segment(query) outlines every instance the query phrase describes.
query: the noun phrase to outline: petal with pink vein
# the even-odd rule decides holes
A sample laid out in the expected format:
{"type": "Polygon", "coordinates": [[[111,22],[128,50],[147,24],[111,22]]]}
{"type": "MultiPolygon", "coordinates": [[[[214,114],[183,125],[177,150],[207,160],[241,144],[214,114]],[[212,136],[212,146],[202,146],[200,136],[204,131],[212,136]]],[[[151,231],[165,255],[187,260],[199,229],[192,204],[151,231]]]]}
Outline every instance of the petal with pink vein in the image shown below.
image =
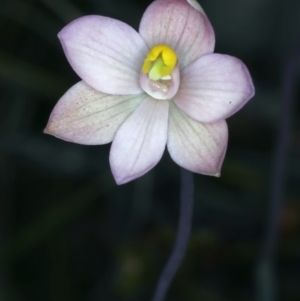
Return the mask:
{"type": "Polygon", "coordinates": [[[139,106],[122,125],[117,132],[112,144],[110,155],[110,163],[113,174],[117,184],[123,184],[135,179],[143,175],[151,169],[158,163],[162,156],[164,151],[167,139],[168,117],[168,112],[169,104],[167,100],[158,100],[148,97],[139,106]]]}
{"type": "Polygon", "coordinates": [[[90,145],[96,145],[105,144],[111,142],[117,130],[124,121],[142,101],[147,97],[144,93],[137,95],[122,96],[105,94],[97,91],[81,81],[69,89],[60,99],[53,110],[46,128],[44,132],[64,140],[76,143],[90,145]]]}
{"type": "Polygon", "coordinates": [[[140,25],[139,32],[146,42],[149,48],[159,44],[166,44],[172,48],[177,53],[179,60],[179,68],[181,69],[205,54],[212,53],[214,49],[215,41],[215,37],[213,29],[210,22],[205,14],[196,9],[185,0],[159,0],[152,2],[143,15],[140,25]]]}
{"type": "Polygon", "coordinates": [[[113,94],[136,94],[142,92],[139,83],[139,75],[145,57],[148,51],[146,44],[137,32],[128,25],[120,21],[106,17],[92,15],[79,18],[64,27],[58,36],[60,39],[67,58],[74,71],[88,84],[95,89],[104,93],[113,94]]]}
{"type": "Polygon", "coordinates": [[[174,99],[175,103],[191,117],[201,122],[213,122],[225,119],[232,115],[248,102],[248,101],[254,94],[254,88],[251,77],[247,68],[242,61],[232,56],[220,54],[210,54],[202,57],[181,71],[181,82],[179,90],[174,99]]]}
{"type": "Polygon", "coordinates": [[[228,130],[226,121],[221,121],[214,123],[200,123],[190,118],[173,103],[171,102],[170,106],[169,127],[167,147],[171,157],[178,165],[193,172],[208,175],[219,176],[222,164],[225,156],[228,139],[228,130]]]}

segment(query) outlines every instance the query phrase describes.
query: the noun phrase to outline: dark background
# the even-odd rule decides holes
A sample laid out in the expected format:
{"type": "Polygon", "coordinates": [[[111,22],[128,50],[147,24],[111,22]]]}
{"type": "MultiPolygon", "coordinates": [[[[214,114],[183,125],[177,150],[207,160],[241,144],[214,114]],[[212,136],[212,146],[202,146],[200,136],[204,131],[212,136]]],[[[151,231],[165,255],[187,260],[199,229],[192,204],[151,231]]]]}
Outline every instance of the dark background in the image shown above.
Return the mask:
{"type": "MultiPolygon", "coordinates": [[[[77,17],[88,14],[101,14],[122,20],[137,29],[143,12],[151,0],[0,0],[0,250],[0,301],[39,301],[150,300],[160,273],[171,251],[176,234],[179,205],[179,169],[166,152],[160,163],[144,177],[122,186],[115,185],[110,171],[108,159],[110,145],[100,146],[85,146],[68,143],[42,133],[52,109],[61,95],[79,79],[68,64],[56,35],[63,26],[77,17]]],[[[228,120],[230,136],[227,154],[220,179],[195,174],[195,205],[192,235],[186,257],[168,295],[168,300],[243,301],[257,300],[258,290],[256,284],[260,279],[255,270],[263,237],[263,230],[270,207],[270,179],[279,124],[281,89],[284,67],[294,44],[300,33],[300,0],[203,0],[201,4],[213,24],[216,35],[216,52],[230,54],[243,60],[250,70],[256,87],[256,96],[239,112],[228,120]]],[[[293,91],[294,105],[285,182],[284,205],[279,223],[280,238],[274,274],[278,279],[277,300],[294,301],[300,300],[300,138],[299,75],[293,91]]]]}

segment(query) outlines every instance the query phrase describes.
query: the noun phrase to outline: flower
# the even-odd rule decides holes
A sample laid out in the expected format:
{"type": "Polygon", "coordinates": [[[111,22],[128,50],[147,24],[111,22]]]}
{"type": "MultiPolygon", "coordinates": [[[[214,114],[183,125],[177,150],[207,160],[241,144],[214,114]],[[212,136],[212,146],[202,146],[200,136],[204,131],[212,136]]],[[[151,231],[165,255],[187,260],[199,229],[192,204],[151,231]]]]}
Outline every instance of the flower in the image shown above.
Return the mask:
{"type": "Polygon", "coordinates": [[[171,157],[176,163],[184,168],[197,173],[219,176],[228,143],[228,131],[225,119],[240,109],[254,94],[252,80],[246,66],[239,59],[226,55],[213,53],[215,42],[214,31],[201,6],[194,0],[156,0],[146,9],[140,24],[139,33],[123,22],[107,17],[94,15],[82,17],[68,24],[58,35],[69,63],[82,80],[67,91],[58,102],[51,115],[45,132],[64,140],[80,144],[99,145],[112,142],[109,158],[112,172],[117,184],[122,184],[142,176],[155,166],[162,157],[166,144],[171,157]]]}

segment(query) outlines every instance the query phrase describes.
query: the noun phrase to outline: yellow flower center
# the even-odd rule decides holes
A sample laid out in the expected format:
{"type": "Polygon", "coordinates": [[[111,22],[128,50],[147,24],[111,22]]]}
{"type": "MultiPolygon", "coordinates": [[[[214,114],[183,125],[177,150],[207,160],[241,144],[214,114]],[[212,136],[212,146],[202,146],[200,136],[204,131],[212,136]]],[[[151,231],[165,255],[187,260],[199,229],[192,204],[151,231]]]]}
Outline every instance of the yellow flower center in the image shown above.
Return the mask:
{"type": "Polygon", "coordinates": [[[148,74],[150,79],[156,81],[160,79],[166,80],[171,79],[171,74],[177,63],[177,58],[176,54],[169,46],[162,44],[153,47],[149,52],[146,57],[142,69],[143,74],[148,74]]]}

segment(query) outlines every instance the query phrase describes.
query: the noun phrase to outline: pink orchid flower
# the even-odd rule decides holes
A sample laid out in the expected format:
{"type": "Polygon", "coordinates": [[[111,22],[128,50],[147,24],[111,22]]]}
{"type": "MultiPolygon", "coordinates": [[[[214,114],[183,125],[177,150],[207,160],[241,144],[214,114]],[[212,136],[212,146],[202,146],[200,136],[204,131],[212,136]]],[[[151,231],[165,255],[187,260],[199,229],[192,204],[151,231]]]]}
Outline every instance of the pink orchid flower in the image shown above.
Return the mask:
{"type": "Polygon", "coordinates": [[[180,166],[195,173],[219,176],[228,143],[228,131],[225,119],[240,109],[255,94],[252,80],[246,66],[236,58],[221,54],[214,54],[215,38],[213,29],[201,6],[194,0],[156,0],[146,9],[140,24],[139,33],[123,22],[107,17],[94,15],[82,17],[68,24],[58,35],[69,63],[82,80],[67,91],[58,102],[51,115],[45,132],[67,141],[89,145],[99,145],[112,142],[109,158],[112,172],[117,184],[122,184],[142,176],[155,166],[162,157],[166,144],[172,159],[180,166]]]}

